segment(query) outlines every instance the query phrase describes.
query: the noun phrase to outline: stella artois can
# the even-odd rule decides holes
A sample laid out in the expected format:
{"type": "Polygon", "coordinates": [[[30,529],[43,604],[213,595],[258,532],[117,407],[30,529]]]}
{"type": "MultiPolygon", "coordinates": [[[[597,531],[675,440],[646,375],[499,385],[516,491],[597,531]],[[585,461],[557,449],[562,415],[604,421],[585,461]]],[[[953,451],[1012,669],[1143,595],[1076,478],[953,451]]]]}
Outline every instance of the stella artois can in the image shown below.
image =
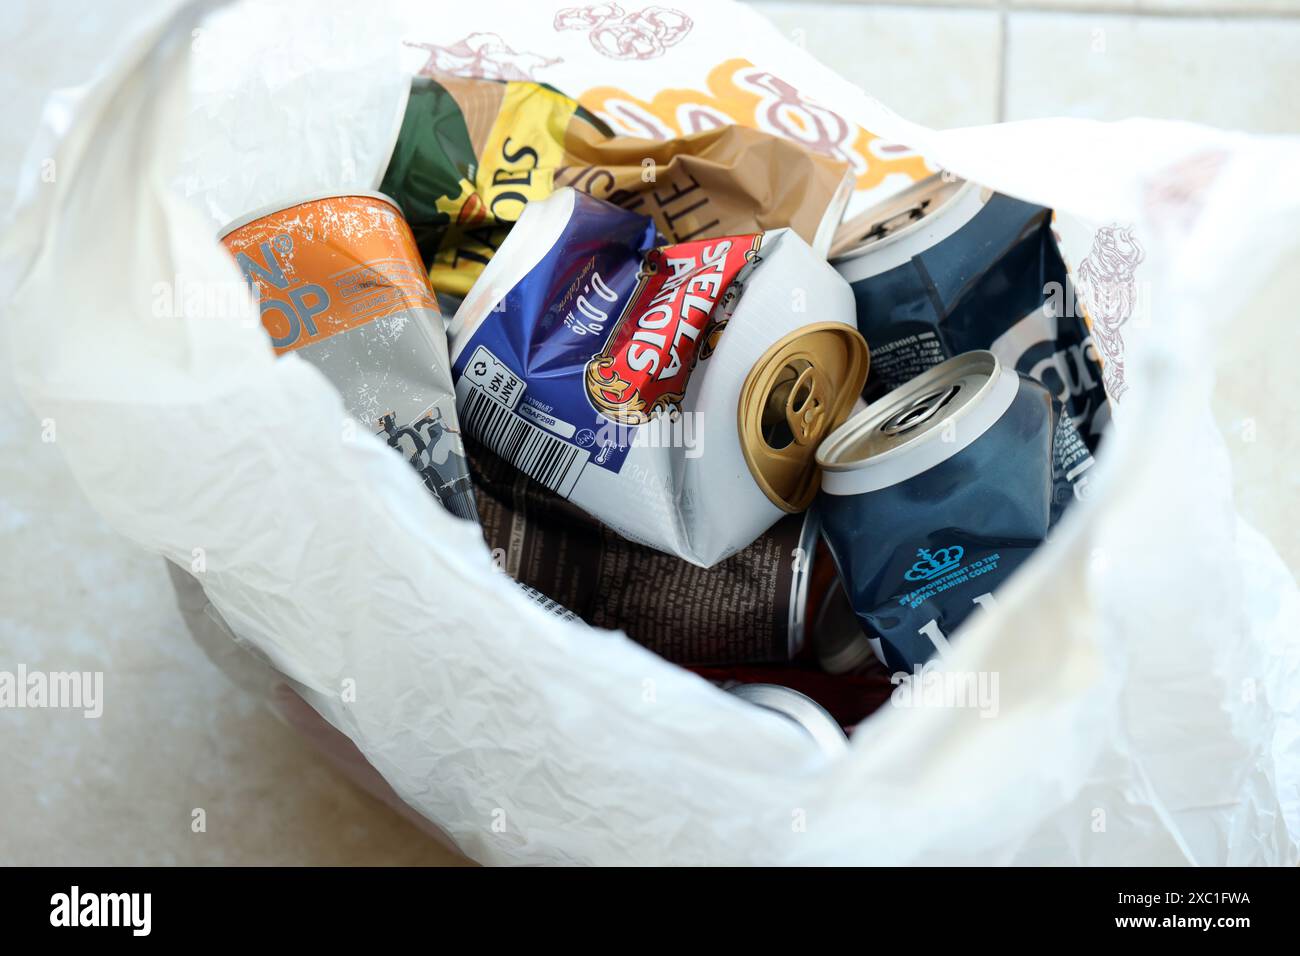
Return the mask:
{"type": "Polygon", "coordinates": [[[399,210],[388,197],[375,193],[325,194],[256,212],[227,226],[219,236],[260,298],[262,321],[277,356],[293,352],[319,368],[338,390],[349,414],[401,452],[420,473],[429,491],[454,515],[475,520],[474,500],[457,417],[443,322],[412,235],[399,210]]]}
{"type": "Polygon", "coordinates": [[[801,512],[811,504],[820,485],[814,452],[823,437],[847,417],[867,375],[868,347],[855,327],[852,295],[845,281],[790,230],[710,238],[660,247],[653,220],[568,188],[529,205],[458,311],[449,331],[458,405],[468,434],[532,478],[627,538],[708,568],[745,547],[785,514],[801,512]]]}
{"type": "MultiPolygon", "coordinates": [[[[991,351],[975,351],[947,360],[864,409],[829,436],[817,453],[824,474],[819,508],[823,516],[823,531],[866,639],[890,670],[910,672],[943,648],[958,626],[978,607],[991,605],[997,586],[1028,558],[1076,496],[1082,497],[1092,457],[1069,416],[1043,385],[1004,366],[991,351]]],[[[824,651],[824,659],[837,669],[855,670],[864,656],[843,645],[824,651]]]]}
{"type": "Polygon", "coordinates": [[[947,174],[936,174],[843,224],[832,247],[832,263],[853,288],[859,328],[872,346],[872,368],[865,392],[867,401],[875,400],[951,356],[982,348],[993,351],[1005,366],[1039,381],[1057,398],[1094,451],[1109,417],[1098,354],[1052,231],[1052,210],[1003,195],[947,174]]]}

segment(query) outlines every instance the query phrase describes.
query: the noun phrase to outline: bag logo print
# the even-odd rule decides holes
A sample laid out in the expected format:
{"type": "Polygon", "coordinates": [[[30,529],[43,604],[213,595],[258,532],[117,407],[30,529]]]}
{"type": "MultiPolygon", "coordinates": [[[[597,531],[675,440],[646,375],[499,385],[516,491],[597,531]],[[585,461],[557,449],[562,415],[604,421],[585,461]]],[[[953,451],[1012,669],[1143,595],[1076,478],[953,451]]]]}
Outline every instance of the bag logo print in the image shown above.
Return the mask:
{"type": "Polygon", "coordinates": [[[553,20],[554,31],[587,30],[592,47],[602,55],[615,60],[643,60],[656,58],[665,54],[668,48],[681,42],[691,31],[694,23],[687,14],[674,8],[651,6],[638,11],[626,12],[615,3],[604,3],[559,10],[553,20]]]}

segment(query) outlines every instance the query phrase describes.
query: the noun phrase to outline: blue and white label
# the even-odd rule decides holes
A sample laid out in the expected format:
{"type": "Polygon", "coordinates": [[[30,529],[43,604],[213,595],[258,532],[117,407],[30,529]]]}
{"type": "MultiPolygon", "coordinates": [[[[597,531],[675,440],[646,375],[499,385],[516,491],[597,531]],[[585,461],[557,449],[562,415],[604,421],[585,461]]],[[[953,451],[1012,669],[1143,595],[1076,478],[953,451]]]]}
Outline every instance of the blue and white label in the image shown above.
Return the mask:
{"type": "Polygon", "coordinates": [[[525,381],[515,374],[484,346],[478,346],[464,367],[464,377],[476,387],[508,409],[515,409],[523,395],[525,388],[525,381]]]}

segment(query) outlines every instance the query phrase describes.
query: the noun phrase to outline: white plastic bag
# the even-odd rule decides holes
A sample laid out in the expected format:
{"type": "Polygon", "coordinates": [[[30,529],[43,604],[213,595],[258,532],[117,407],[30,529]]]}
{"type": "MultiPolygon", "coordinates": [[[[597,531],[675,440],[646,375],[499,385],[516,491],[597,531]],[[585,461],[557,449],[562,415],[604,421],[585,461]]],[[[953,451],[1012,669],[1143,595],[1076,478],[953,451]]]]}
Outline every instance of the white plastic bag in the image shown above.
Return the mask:
{"type": "Polygon", "coordinates": [[[785,43],[751,10],[727,3],[692,4],[689,17],[656,7],[628,12],[482,2],[458,8],[410,3],[375,12],[242,3],[202,22],[199,4],[163,4],[121,28],[130,38],[92,84],[52,105],[32,156],[53,158],[56,179],[25,182],[5,253],[15,280],[4,319],[18,382],[37,417],[57,421],[58,442],[91,502],[123,535],[191,570],[240,644],[275,668],[327,721],[350,739],[398,796],[482,862],[1297,863],[1300,851],[1300,597],[1275,549],[1236,509],[1274,533],[1295,499],[1295,461],[1285,443],[1300,407],[1293,389],[1295,340],[1284,290],[1298,253],[1300,144],[1168,123],[1043,121],[938,133],[904,122],[785,43]],[[688,94],[748,75],[755,90],[736,97],[759,125],[788,126],[864,165],[858,203],[898,184],[871,162],[920,162],[856,127],[905,143],[939,166],[1058,211],[1065,252],[1088,297],[1104,359],[1124,376],[1090,496],[954,644],[946,669],[997,675],[997,710],[887,706],[858,729],[848,755],[828,765],[796,731],[627,641],[548,618],[494,570],[476,528],[441,511],[403,460],[367,434],[345,441],[341,401],[317,370],[292,357],[276,361],[249,301],[225,294],[241,280],[213,236],[217,221],[289,192],[371,185],[382,168],[395,116],[384,91],[400,90],[412,55],[485,75],[527,75],[604,106],[611,118],[652,125],[667,116],[737,118],[688,94]],[[1241,423],[1275,442],[1273,480],[1233,489],[1247,454],[1241,423]],[[818,124],[785,123],[795,97],[818,124]],[[196,75],[184,72],[197,40],[196,75]]]}

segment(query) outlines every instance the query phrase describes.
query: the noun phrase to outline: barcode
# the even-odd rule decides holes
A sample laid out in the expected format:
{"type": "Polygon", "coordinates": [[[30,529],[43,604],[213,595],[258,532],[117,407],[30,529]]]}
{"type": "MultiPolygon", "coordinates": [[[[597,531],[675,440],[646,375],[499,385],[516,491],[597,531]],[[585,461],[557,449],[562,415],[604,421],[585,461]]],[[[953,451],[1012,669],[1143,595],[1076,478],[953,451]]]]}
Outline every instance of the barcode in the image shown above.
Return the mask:
{"type": "Polygon", "coordinates": [[[547,434],[539,428],[521,419],[477,388],[471,388],[466,395],[460,414],[462,427],[499,456],[535,480],[565,497],[570,493],[588,459],[588,453],[558,438],[547,434]]]}

